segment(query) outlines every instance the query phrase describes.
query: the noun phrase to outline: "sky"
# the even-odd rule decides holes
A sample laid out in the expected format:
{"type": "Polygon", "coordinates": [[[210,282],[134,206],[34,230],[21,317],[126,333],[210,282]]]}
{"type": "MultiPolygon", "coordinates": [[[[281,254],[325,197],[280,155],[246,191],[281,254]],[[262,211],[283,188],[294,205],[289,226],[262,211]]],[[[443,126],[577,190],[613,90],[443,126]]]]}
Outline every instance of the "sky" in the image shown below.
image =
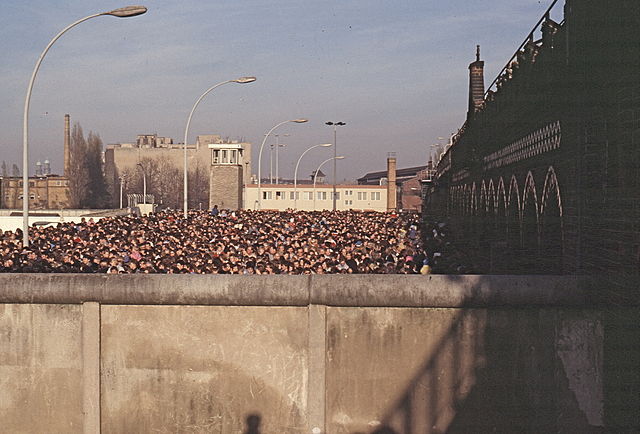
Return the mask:
{"type": "MultiPolygon", "coordinates": [[[[256,76],[258,81],[248,84],[225,84],[207,95],[197,108],[190,125],[189,144],[200,134],[217,134],[254,143],[254,170],[256,174],[257,148],[270,128],[286,119],[309,118],[308,124],[285,124],[275,131],[284,147],[279,154],[280,176],[291,178],[297,159],[311,145],[333,142],[333,130],[325,121],[346,122],[337,132],[337,153],[346,157],[338,162],[338,180],[353,180],[371,171],[385,170],[387,153],[394,152],[400,168],[425,165],[439,137],[447,137],[464,123],[468,101],[468,66],[475,58],[475,45],[481,44],[481,56],[485,63],[485,84],[490,84],[553,0],[248,0],[226,1],[184,0],[135,0],[149,8],[146,14],[132,18],[98,17],[82,23],[65,33],[48,52],[38,73],[30,104],[29,141],[31,174],[38,160],[50,159],[54,173],[62,171],[64,113],[70,113],[71,122],[100,135],[104,143],[134,142],[137,134],[158,134],[182,143],[187,118],[196,99],[213,84],[243,76],[256,76]]],[[[4,0],[0,21],[0,160],[22,165],[22,117],[27,86],[36,61],[50,40],[63,28],[82,17],[135,3],[106,0],[32,0],[19,2],[4,0]]],[[[298,173],[307,175],[334,152],[329,148],[317,148],[305,155],[298,173]]],[[[264,149],[262,175],[268,174],[269,152],[264,149]]],[[[266,144],[275,143],[276,138],[270,135],[266,144]]]]}

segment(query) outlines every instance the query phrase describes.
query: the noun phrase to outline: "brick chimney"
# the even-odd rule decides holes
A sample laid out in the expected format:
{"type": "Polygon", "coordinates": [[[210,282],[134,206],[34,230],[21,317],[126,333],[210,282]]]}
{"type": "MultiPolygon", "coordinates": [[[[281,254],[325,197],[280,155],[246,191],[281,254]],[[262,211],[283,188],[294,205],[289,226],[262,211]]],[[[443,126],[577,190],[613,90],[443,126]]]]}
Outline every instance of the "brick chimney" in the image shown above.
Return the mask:
{"type": "Polygon", "coordinates": [[[396,174],[396,158],[389,156],[387,159],[387,211],[396,210],[397,206],[397,197],[396,174]]]}
{"type": "Polygon", "coordinates": [[[69,114],[65,114],[64,119],[64,173],[63,173],[65,177],[69,177],[70,175],[70,118],[69,114]]]}
{"type": "Polygon", "coordinates": [[[480,61],[480,46],[477,44],[476,61],[469,65],[469,95],[468,118],[474,113],[481,109],[484,100],[484,95],[485,91],[484,84],[484,61],[480,61]]]}

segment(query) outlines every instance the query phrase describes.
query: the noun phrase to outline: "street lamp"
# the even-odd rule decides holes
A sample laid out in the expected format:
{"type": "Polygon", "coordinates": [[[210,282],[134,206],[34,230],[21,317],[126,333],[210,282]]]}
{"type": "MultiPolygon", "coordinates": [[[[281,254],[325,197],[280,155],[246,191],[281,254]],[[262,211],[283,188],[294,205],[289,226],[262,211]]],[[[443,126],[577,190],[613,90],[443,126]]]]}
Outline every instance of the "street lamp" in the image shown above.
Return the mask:
{"type": "Polygon", "coordinates": [[[147,205],[146,204],[146,185],[147,187],[146,178],[146,172],[143,165],[141,163],[137,163],[137,167],[138,165],[141,169],[143,174],[143,204],[147,205]]]}
{"type": "Polygon", "coordinates": [[[44,49],[36,63],[29,82],[24,106],[23,121],[23,248],[29,245],[28,231],[29,195],[29,183],[28,174],[29,170],[28,151],[28,119],[30,99],[36,75],[43,60],[52,45],[67,31],[73,27],[89,19],[105,15],[109,15],[121,18],[131,17],[143,14],[148,10],[143,6],[129,6],[100,13],[90,15],[74,22],[66,27],[55,36],[44,49]]]}
{"type": "Polygon", "coordinates": [[[188,201],[188,184],[187,175],[188,171],[187,158],[187,144],[189,128],[192,116],[196,108],[204,97],[213,90],[218,87],[228,83],[237,83],[241,84],[250,83],[256,81],[256,77],[248,76],[250,77],[241,77],[236,79],[224,81],[214,85],[205,91],[196,101],[189,115],[185,129],[184,140],[184,158],[183,179],[184,177],[183,186],[183,202],[184,218],[187,219],[188,201]]]}
{"type": "Polygon", "coordinates": [[[337,199],[336,190],[337,170],[336,161],[338,158],[336,157],[337,149],[337,141],[336,137],[337,137],[336,131],[338,126],[343,126],[347,124],[344,122],[335,122],[329,121],[324,123],[327,125],[333,126],[334,132],[334,153],[333,176],[333,211],[337,210],[336,209],[336,203],[337,199]]]}
{"type": "Polygon", "coordinates": [[[125,179],[125,175],[121,175],[119,178],[120,184],[120,196],[119,209],[122,209],[123,207],[123,186],[125,179]]]}
{"type": "MultiPolygon", "coordinates": [[[[276,137],[275,152],[275,184],[279,184],[279,148],[284,146],[285,148],[286,144],[280,144],[279,139],[280,135],[276,134],[273,135],[276,137]]],[[[290,134],[284,134],[281,136],[286,137],[290,136],[288,135],[290,134]]]]}
{"type": "Polygon", "coordinates": [[[261,202],[262,198],[261,191],[261,158],[265,142],[270,134],[278,127],[286,123],[292,122],[293,123],[305,123],[309,120],[302,118],[298,118],[300,119],[289,120],[281,122],[272,127],[265,136],[261,144],[259,152],[258,161],[258,209],[261,209],[261,202]]]}
{"type": "Polygon", "coordinates": [[[321,144],[315,145],[310,147],[302,153],[297,161],[294,172],[294,210],[298,209],[297,208],[297,197],[298,199],[297,190],[297,178],[298,168],[301,160],[304,155],[311,150],[317,147],[329,147],[333,145],[330,143],[324,143],[326,144],[321,144]]]}
{"type": "MultiPolygon", "coordinates": [[[[323,165],[328,162],[332,160],[336,161],[337,160],[346,158],[343,156],[336,156],[328,159],[324,161],[319,165],[314,174],[313,185],[313,211],[315,211],[316,207],[316,182],[318,173],[323,165]]],[[[335,206],[335,199],[334,201],[334,208],[335,206]]],[[[334,184],[334,188],[335,190],[335,186],[334,184]]]]}

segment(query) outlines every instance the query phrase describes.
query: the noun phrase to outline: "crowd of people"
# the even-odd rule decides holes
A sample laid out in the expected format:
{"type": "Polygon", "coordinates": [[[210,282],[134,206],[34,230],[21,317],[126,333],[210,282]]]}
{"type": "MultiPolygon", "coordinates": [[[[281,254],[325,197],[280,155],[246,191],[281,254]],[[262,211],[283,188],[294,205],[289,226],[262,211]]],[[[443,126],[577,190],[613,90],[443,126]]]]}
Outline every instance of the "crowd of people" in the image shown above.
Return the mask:
{"type": "Polygon", "coordinates": [[[417,213],[341,211],[284,211],[216,210],[209,212],[192,210],[185,220],[181,212],[165,211],[143,216],[106,217],[96,221],[83,219],[80,223],[60,223],[53,227],[30,227],[30,245],[23,249],[21,230],[0,232],[0,272],[79,273],[181,273],[204,274],[359,274],[426,274],[432,271],[430,263],[442,261],[442,248],[434,241],[439,235],[429,232],[430,241],[425,242],[420,229],[422,224],[417,213]]]}

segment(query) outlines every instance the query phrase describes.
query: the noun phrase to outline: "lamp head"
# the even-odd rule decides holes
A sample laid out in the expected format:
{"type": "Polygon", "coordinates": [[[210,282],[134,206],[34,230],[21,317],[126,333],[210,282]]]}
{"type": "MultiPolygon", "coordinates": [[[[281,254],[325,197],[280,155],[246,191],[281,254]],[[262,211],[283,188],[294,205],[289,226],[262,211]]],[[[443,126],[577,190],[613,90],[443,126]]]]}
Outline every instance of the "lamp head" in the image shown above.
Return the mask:
{"type": "Polygon", "coordinates": [[[110,15],[122,18],[131,17],[143,14],[147,12],[147,8],[143,6],[128,6],[120,8],[107,12],[105,12],[104,15],[110,15]]]}
{"type": "Polygon", "coordinates": [[[233,82],[242,84],[246,83],[250,83],[256,81],[256,77],[250,76],[246,76],[248,77],[241,77],[231,81],[233,82]]]}
{"type": "Polygon", "coordinates": [[[304,123],[308,122],[308,119],[301,118],[299,119],[295,119],[290,122],[299,123],[304,123]]]}
{"type": "Polygon", "coordinates": [[[346,123],[344,122],[336,122],[335,125],[342,126],[346,125],[346,123]]]}
{"type": "Polygon", "coordinates": [[[334,123],[330,121],[324,123],[327,125],[331,125],[329,126],[334,125],[334,123]]]}
{"type": "Polygon", "coordinates": [[[326,144],[321,144],[318,146],[325,147],[330,147],[334,145],[331,143],[324,143],[326,144]]]}
{"type": "Polygon", "coordinates": [[[338,156],[334,158],[337,160],[345,159],[347,157],[343,156],[338,156]]]}

